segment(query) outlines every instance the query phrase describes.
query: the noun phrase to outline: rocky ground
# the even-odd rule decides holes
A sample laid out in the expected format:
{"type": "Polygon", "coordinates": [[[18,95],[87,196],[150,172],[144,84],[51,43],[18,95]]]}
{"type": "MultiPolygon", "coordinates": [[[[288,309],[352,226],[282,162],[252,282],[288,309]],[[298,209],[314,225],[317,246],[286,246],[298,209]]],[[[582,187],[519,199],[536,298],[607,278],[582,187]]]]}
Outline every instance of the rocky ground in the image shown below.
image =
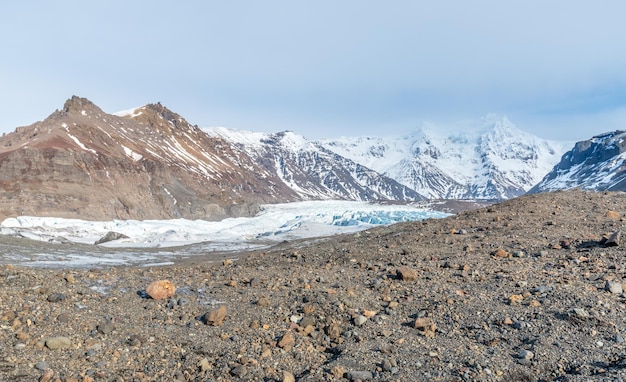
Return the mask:
{"type": "Polygon", "coordinates": [[[623,246],[619,236],[626,214],[626,194],[572,191],[528,196],[443,219],[400,224],[306,243],[288,243],[265,253],[241,254],[237,260],[211,261],[207,257],[161,268],[131,268],[46,270],[4,265],[0,269],[0,379],[15,381],[417,381],[553,381],[622,380],[626,375],[626,300],[621,283],[626,275],[623,246]],[[173,296],[160,299],[148,285],[157,280],[169,280],[177,290],[173,296]]]}

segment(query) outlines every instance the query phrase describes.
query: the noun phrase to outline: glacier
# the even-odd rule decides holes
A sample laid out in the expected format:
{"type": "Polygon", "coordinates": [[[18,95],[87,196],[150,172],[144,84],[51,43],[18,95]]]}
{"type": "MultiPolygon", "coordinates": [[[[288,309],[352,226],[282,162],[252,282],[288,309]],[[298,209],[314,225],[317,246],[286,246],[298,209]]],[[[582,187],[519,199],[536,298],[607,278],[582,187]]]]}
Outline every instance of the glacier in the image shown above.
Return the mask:
{"type": "Polygon", "coordinates": [[[210,221],[181,219],[165,220],[128,220],[92,221],[46,217],[23,216],[5,219],[0,225],[0,234],[7,238],[22,238],[48,243],[40,246],[26,246],[0,239],[0,263],[6,263],[45,267],[88,267],[130,265],[156,265],[167,264],[178,257],[188,257],[218,252],[226,253],[267,248],[283,241],[330,236],[343,233],[355,232],[377,226],[433,218],[442,218],[450,215],[415,204],[382,204],[353,201],[326,200],[263,205],[261,212],[252,217],[227,218],[221,221],[210,221]],[[94,244],[110,232],[121,234],[125,237],[100,244],[94,244]]]}

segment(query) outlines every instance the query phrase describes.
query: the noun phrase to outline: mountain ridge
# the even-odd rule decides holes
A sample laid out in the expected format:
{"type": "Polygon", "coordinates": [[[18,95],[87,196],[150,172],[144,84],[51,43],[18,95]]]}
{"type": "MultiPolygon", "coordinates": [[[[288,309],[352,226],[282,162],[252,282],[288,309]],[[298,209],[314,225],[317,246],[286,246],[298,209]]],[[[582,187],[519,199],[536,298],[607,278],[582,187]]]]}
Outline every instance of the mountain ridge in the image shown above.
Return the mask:
{"type": "Polygon", "coordinates": [[[534,193],[576,188],[600,191],[626,191],[626,131],[618,130],[597,135],[588,140],[577,142],[572,149],[564,154],[560,162],[537,184],[529,192],[534,193]]]}
{"type": "MultiPolygon", "coordinates": [[[[0,216],[35,215],[90,219],[156,219],[185,218],[214,220],[257,213],[260,204],[315,199],[382,200],[398,199],[408,201],[423,199],[420,195],[390,179],[338,156],[315,147],[292,134],[272,136],[283,143],[295,144],[298,139],[303,146],[296,151],[285,146],[278,154],[266,149],[262,155],[255,155],[220,137],[211,136],[159,103],[145,105],[123,113],[107,114],[86,98],[73,96],[44,120],[22,127],[0,138],[0,188],[4,191],[0,197],[0,216]]],[[[261,147],[267,147],[269,142],[261,143],[261,147]]]]}
{"type": "Polygon", "coordinates": [[[361,137],[353,138],[347,137],[321,141],[324,146],[394,179],[429,198],[440,199],[506,199],[522,195],[541,179],[557,162],[570,144],[544,140],[520,130],[506,118],[501,118],[489,113],[478,126],[471,126],[464,130],[443,131],[436,125],[424,123],[415,131],[407,135],[387,138],[361,137]]]}

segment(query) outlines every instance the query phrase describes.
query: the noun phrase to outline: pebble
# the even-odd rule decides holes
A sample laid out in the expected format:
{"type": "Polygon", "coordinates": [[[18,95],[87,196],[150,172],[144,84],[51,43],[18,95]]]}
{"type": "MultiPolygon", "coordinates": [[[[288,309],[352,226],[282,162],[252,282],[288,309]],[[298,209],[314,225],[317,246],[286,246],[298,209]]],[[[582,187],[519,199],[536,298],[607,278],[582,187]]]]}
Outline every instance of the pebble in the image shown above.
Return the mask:
{"type": "Polygon", "coordinates": [[[104,323],[97,325],[97,327],[96,328],[99,333],[106,335],[110,334],[113,330],[113,325],[109,322],[104,322],[104,323]]]}
{"type": "Polygon", "coordinates": [[[347,375],[348,380],[353,381],[361,380],[362,381],[369,380],[373,379],[373,375],[371,372],[367,371],[348,371],[346,377],[347,375]]]}
{"type": "Polygon", "coordinates": [[[575,315],[581,318],[586,318],[590,317],[589,313],[586,310],[582,308],[576,308],[572,309],[572,311],[575,315]]]}
{"type": "Polygon", "coordinates": [[[207,325],[218,326],[222,324],[225,319],[227,312],[227,308],[224,306],[220,306],[219,308],[211,311],[207,313],[203,316],[201,320],[207,325]]]}
{"type": "Polygon", "coordinates": [[[207,358],[204,358],[198,362],[198,368],[203,372],[211,369],[213,367],[207,358]]]}
{"type": "Polygon", "coordinates": [[[287,371],[283,371],[283,375],[282,382],[295,382],[295,377],[293,374],[293,373],[287,371]]]}
{"type": "Polygon", "coordinates": [[[54,375],[54,371],[50,369],[48,369],[44,371],[44,372],[41,376],[38,381],[41,382],[51,382],[54,375]]]}
{"type": "Polygon", "coordinates": [[[52,293],[47,297],[47,301],[50,302],[58,302],[62,301],[66,299],[66,297],[64,294],[60,293],[52,293]]]}
{"type": "Polygon", "coordinates": [[[521,350],[518,354],[518,358],[526,360],[530,360],[534,357],[534,353],[532,351],[526,350],[521,350]]]}
{"type": "Polygon", "coordinates": [[[35,364],[35,368],[41,371],[43,371],[50,368],[47,362],[43,361],[40,361],[35,364]]]}
{"type": "Polygon", "coordinates": [[[620,334],[618,334],[620,333],[616,334],[614,339],[616,343],[620,344],[625,342],[625,341],[624,337],[620,334]]]}
{"type": "Polygon", "coordinates": [[[367,322],[368,318],[362,315],[359,315],[354,318],[354,323],[356,326],[360,326],[364,325],[367,322]]]}
{"type": "Polygon", "coordinates": [[[45,342],[45,346],[52,350],[69,348],[71,345],[71,341],[68,337],[60,336],[56,336],[58,337],[54,337],[48,338],[45,342]]]}
{"type": "Polygon", "coordinates": [[[279,341],[278,340],[277,346],[284,349],[284,350],[289,351],[295,344],[295,339],[293,336],[292,332],[288,331],[282,337],[279,341]]]}
{"type": "Polygon", "coordinates": [[[418,276],[417,271],[413,269],[406,266],[404,266],[397,269],[396,273],[399,279],[403,280],[404,281],[413,281],[417,280],[418,276]]]}
{"type": "Polygon", "coordinates": [[[612,281],[607,281],[605,285],[605,289],[610,292],[614,294],[622,294],[623,292],[622,284],[620,282],[612,281]]]}
{"type": "Polygon", "coordinates": [[[240,378],[246,375],[248,371],[246,366],[244,365],[239,365],[232,369],[231,368],[230,374],[231,374],[240,378]]]}

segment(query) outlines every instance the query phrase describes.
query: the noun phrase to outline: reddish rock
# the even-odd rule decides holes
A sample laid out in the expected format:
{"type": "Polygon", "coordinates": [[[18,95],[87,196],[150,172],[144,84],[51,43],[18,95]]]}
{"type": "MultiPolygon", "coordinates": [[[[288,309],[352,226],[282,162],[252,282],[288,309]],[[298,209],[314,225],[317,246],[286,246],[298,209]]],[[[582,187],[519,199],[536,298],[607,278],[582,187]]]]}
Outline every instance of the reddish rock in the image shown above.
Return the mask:
{"type": "Polygon", "coordinates": [[[156,300],[163,299],[170,297],[174,295],[176,290],[174,284],[167,280],[158,280],[160,281],[155,281],[148,285],[146,289],[146,292],[151,298],[156,300]]]}
{"type": "Polygon", "coordinates": [[[492,254],[493,256],[501,258],[506,258],[510,257],[510,254],[506,251],[501,248],[499,248],[494,252],[492,254]]]}
{"type": "Polygon", "coordinates": [[[284,334],[282,338],[278,341],[277,346],[282,348],[287,351],[291,349],[295,344],[295,339],[292,333],[292,332],[289,331],[284,334]]]}

